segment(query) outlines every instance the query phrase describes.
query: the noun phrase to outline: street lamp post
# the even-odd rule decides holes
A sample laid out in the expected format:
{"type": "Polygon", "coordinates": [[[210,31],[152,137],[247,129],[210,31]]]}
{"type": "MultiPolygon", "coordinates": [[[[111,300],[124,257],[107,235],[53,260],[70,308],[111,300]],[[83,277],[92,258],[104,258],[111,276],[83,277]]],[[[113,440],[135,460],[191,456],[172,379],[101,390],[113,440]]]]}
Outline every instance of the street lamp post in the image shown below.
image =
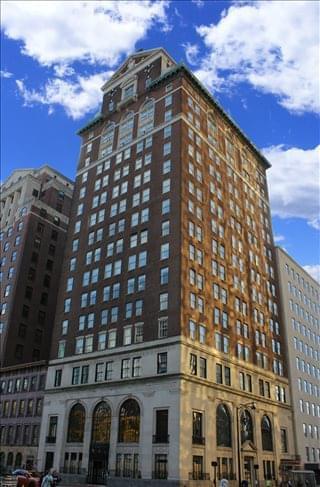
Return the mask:
{"type": "Polygon", "coordinates": [[[259,468],[259,464],[254,464],[255,478],[255,487],[258,487],[259,485],[259,479],[258,475],[259,471],[258,473],[259,468]]]}
{"type": "Polygon", "coordinates": [[[213,461],[212,460],[211,465],[214,469],[214,487],[216,487],[216,471],[218,463],[216,461],[213,461]]]}
{"type": "Polygon", "coordinates": [[[236,411],[237,431],[237,446],[238,466],[238,475],[239,487],[241,487],[242,482],[241,477],[241,441],[239,428],[239,424],[241,421],[241,419],[239,415],[240,411],[244,409],[245,408],[251,408],[249,409],[254,410],[256,409],[256,405],[253,401],[252,403],[246,404],[241,404],[236,407],[236,411]]]}

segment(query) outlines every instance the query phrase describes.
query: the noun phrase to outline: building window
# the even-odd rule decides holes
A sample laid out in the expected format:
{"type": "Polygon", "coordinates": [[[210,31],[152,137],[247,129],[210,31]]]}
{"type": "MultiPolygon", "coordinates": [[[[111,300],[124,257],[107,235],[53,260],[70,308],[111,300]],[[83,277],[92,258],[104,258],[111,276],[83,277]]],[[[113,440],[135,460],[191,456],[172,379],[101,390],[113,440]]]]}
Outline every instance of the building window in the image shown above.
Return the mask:
{"type": "Polygon", "coordinates": [[[190,356],[190,363],[189,361],[190,373],[192,375],[197,375],[197,357],[196,355],[191,353],[190,356]]]}
{"type": "Polygon", "coordinates": [[[156,429],[155,434],[153,438],[153,442],[156,443],[168,443],[169,439],[168,434],[168,412],[167,408],[162,410],[157,410],[156,413],[156,429]]]}
{"type": "Polygon", "coordinates": [[[167,373],[167,352],[162,352],[157,354],[157,374],[160,374],[167,373]]]}
{"type": "Polygon", "coordinates": [[[66,342],[64,341],[59,341],[58,346],[58,358],[63,358],[65,354],[65,350],[66,342]]]}
{"type": "Polygon", "coordinates": [[[199,365],[200,377],[205,378],[207,378],[207,360],[205,358],[201,357],[200,357],[199,361],[199,365]]]}
{"type": "Polygon", "coordinates": [[[81,375],[81,384],[85,384],[88,383],[89,369],[89,365],[84,365],[86,366],[82,366],[81,375]]]}
{"type": "Polygon", "coordinates": [[[160,254],[160,260],[168,259],[169,258],[169,254],[170,250],[169,247],[169,243],[165,243],[161,245],[160,254]]]}
{"type": "Polygon", "coordinates": [[[145,134],[151,131],[154,125],[154,101],[152,100],[148,100],[143,104],[139,115],[138,136],[145,134]]]}
{"type": "Polygon", "coordinates": [[[91,438],[92,443],[97,443],[102,445],[108,444],[110,439],[111,423],[111,410],[108,404],[104,400],[95,407],[93,415],[92,424],[92,440],[91,438]]]}
{"type": "Polygon", "coordinates": [[[48,436],[46,440],[47,440],[47,443],[55,443],[56,441],[57,428],[58,420],[58,416],[50,416],[49,419],[48,436]]]}
{"type": "Polygon", "coordinates": [[[114,135],[115,125],[114,123],[109,123],[104,130],[101,135],[100,148],[100,153],[99,157],[102,158],[107,156],[112,152],[113,146],[114,135]]]}
{"type": "Polygon", "coordinates": [[[55,370],[54,387],[59,387],[61,385],[62,375],[62,369],[58,369],[56,370],[55,370]]]}
{"type": "Polygon", "coordinates": [[[106,362],[105,376],[105,380],[110,380],[112,379],[113,365],[113,361],[110,361],[106,362]]]}
{"type": "Polygon", "coordinates": [[[158,331],[159,329],[158,336],[160,338],[166,338],[168,335],[168,318],[166,317],[160,317],[158,321],[158,331]]]}
{"type": "Polygon", "coordinates": [[[83,442],[85,422],[85,410],[83,406],[79,403],[74,405],[71,410],[69,416],[68,428],[67,437],[67,443],[81,443],[83,442]]]}
{"type": "Polygon", "coordinates": [[[72,370],[72,385],[78,385],[80,380],[80,367],[74,367],[72,370]]]}
{"type": "Polygon", "coordinates": [[[27,410],[27,416],[33,416],[33,399],[28,399],[27,410]]]}
{"type": "Polygon", "coordinates": [[[228,408],[224,404],[220,404],[217,408],[216,415],[216,427],[217,447],[232,447],[231,424],[231,419],[230,414],[228,408]]]}
{"type": "Polygon", "coordinates": [[[141,357],[134,357],[132,360],[132,377],[140,377],[141,375],[141,357]]]}
{"type": "Polygon", "coordinates": [[[123,359],[121,365],[121,378],[129,378],[130,376],[130,359],[126,358],[128,359],[123,359]]]}
{"type": "Polygon", "coordinates": [[[139,443],[140,421],[140,409],[139,405],[136,400],[132,399],[127,399],[122,405],[120,409],[119,416],[119,432],[118,441],[122,443],[139,443]]]}
{"type": "Polygon", "coordinates": [[[154,464],[154,478],[157,479],[163,479],[163,480],[167,479],[168,473],[167,462],[168,464],[167,455],[168,454],[155,454],[154,459],[155,457],[154,464]]]}
{"type": "Polygon", "coordinates": [[[193,411],[193,416],[192,443],[194,444],[198,444],[202,445],[204,444],[203,431],[203,414],[200,412],[193,411]]]}
{"type": "Polygon", "coordinates": [[[163,311],[168,309],[168,293],[161,293],[159,297],[159,307],[160,311],[163,311]]]}
{"type": "Polygon", "coordinates": [[[98,363],[96,364],[95,377],[95,382],[100,382],[104,380],[104,363],[98,363]]]}
{"type": "Polygon", "coordinates": [[[143,342],[143,323],[136,323],[134,329],[134,341],[135,343],[139,343],[143,342]]]}
{"type": "Polygon", "coordinates": [[[287,453],[288,451],[287,437],[287,433],[286,429],[282,428],[280,429],[281,443],[281,452],[283,453],[287,453]]]}
{"type": "Polygon", "coordinates": [[[272,427],[271,424],[270,419],[265,415],[262,419],[261,424],[261,429],[262,445],[262,449],[266,451],[273,451],[272,427]]]}
{"type": "Polygon", "coordinates": [[[165,267],[160,269],[160,283],[161,285],[168,284],[169,276],[169,268],[167,267],[165,267]]]}
{"type": "Polygon", "coordinates": [[[192,476],[193,480],[203,480],[204,477],[203,472],[203,457],[201,456],[193,456],[193,469],[192,476]]]}
{"type": "Polygon", "coordinates": [[[125,116],[120,123],[119,132],[119,137],[118,146],[121,147],[131,142],[133,134],[134,119],[134,115],[133,112],[129,112],[129,113],[125,115],[125,116]]]}

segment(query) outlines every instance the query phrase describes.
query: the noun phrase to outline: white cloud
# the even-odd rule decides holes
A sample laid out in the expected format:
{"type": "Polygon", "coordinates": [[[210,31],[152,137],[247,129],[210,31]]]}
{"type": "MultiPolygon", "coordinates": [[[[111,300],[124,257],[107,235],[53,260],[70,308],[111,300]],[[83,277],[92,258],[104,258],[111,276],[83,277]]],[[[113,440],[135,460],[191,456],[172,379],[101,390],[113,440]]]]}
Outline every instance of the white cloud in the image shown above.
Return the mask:
{"type": "Polygon", "coordinates": [[[316,281],[320,283],[320,264],[315,264],[317,265],[307,265],[303,266],[304,270],[313,277],[316,281]]]}
{"type": "Polygon", "coordinates": [[[57,77],[63,77],[72,76],[74,73],[75,75],[75,71],[72,67],[65,64],[58,64],[53,67],[55,73],[57,77]]]}
{"type": "Polygon", "coordinates": [[[110,75],[111,71],[83,76],[76,73],[72,64],[76,62],[86,63],[98,67],[109,68],[119,63],[121,56],[134,51],[136,43],[145,37],[149,29],[158,23],[163,31],[169,29],[166,17],[168,1],[164,0],[100,1],[32,1],[7,1],[2,3],[2,28],[7,37],[21,42],[22,53],[35,59],[40,65],[53,67],[54,76],[46,82],[44,86],[38,89],[27,87],[23,80],[17,80],[17,86],[25,105],[43,104],[49,106],[49,114],[54,111],[55,106],[61,105],[70,117],[77,119],[100,106],[102,96],[100,88],[110,75]]]}
{"type": "Polygon", "coordinates": [[[196,74],[209,88],[216,90],[234,83],[246,81],[258,90],[276,95],[281,105],[293,112],[317,112],[320,106],[317,74],[319,63],[319,2],[307,0],[291,2],[283,1],[259,1],[247,3],[238,2],[226,10],[217,24],[198,26],[197,31],[202,38],[208,50],[207,54],[203,59],[196,74]]]}
{"type": "Polygon", "coordinates": [[[283,242],[285,239],[286,238],[282,235],[274,235],[274,242],[277,243],[283,242]]]}
{"type": "Polygon", "coordinates": [[[267,171],[271,204],[271,208],[273,215],[284,218],[296,217],[306,219],[309,224],[315,228],[319,227],[320,203],[320,172],[319,167],[320,145],[312,149],[306,150],[298,148],[288,148],[281,145],[277,146],[273,146],[263,149],[262,152],[271,163],[273,167],[267,171]]]}
{"type": "Polygon", "coordinates": [[[204,0],[191,0],[191,3],[194,3],[198,8],[202,8],[203,7],[205,3],[204,0]]]}
{"type": "Polygon", "coordinates": [[[86,77],[82,76],[78,76],[73,80],[66,81],[62,79],[56,78],[49,80],[44,87],[37,91],[26,88],[24,81],[20,80],[16,81],[18,89],[24,100],[25,106],[32,106],[38,104],[48,105],[50,114],[53,113],[55,106],[59,105],[63,107],[68,115],[74,119],[79,119],[87,113],[98,109],[101,103],[101,87],[106,80],[114,73],[110,71],[105,73],[101,73],[86,77]]]}
{"type": "Polygon", "coordinates": [[[14,74],[6,70],[1,70],[0,73],[0,77],[3,78],[11,78],[13,75],[14,74]]]}
{"type": "Polygon", "coordinates": [[[188,42],[189,43],[182,44],[182,48],[183,46],[185,48],[185,52],[186,58],[189,64],[194,65],[196,65],[198,62],[199,46],[196,44],[192,44],[188,42]]]}
{"type": "Polygon", "coordinates": [[[22,52],[34,58],[42,65],[62,64],[67,65],[77,60],[111,66],[117,64],[121,55],[130,53],[134,49],[136,42],[144,37],[149,29],[157,22],[165,29],[167,25],[166,18],[166,9],[169,3],[165,0],[153,1],[149,0],[139,1],[76,1],[33,1],[7,1],[2,3],[2,27],[7,37],[22,42],[22,52]]]}

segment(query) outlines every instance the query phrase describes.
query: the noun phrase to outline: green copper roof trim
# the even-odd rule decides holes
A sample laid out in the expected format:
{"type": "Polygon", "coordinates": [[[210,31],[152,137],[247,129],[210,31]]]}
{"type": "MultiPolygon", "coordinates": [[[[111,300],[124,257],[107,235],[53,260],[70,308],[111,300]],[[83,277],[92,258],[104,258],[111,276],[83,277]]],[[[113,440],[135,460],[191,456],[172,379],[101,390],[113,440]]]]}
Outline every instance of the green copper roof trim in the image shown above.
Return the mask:
{"type": "Polygon", "coordinates": [[[268,169],[272,166],[267,159],[263,156],[259,150],[249,138],[245,134],[231,117],[231,116],[226,113],[219,103],[215,100],[211,94],[204,86],[196,77],[186,66],[184,63],[179,63],[163,75],[158,78],[151,83],[148,88],[149,89],[159,84],[166,79],[181,71],[188,75],[191,79],[203,93],[209,101],[211,101],[225,118],[229,121],[243,139],[248,143],[255,153],[268,169]]]}
{"type": "Polygon", "coordinates": [[[77,131],[77,135],[81,135],[83,132],[92,127],[96,124],[104,119],[104,116],[100,113],[99,113],[84,126],[77,131]]]}

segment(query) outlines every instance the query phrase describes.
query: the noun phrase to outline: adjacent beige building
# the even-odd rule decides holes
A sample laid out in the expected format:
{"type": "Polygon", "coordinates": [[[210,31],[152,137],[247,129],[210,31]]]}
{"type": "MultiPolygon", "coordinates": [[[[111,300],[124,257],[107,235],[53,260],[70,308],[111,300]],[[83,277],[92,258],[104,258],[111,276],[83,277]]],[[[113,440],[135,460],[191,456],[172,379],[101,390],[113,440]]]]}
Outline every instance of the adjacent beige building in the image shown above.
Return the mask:
{"type": "Polygon", "coordinates": [[[285,323],[285,341],[288,358],[288,373],[290,382],[294,417],[295,437],[297,452],[301,457],[301,462],[306,469],[312,469],[319,472],[320,462],[320,311],[319,300],[320,288],[318,283],[282,249],[277,246],[276,254],[282,303],[283,322],[285,323]]]}

